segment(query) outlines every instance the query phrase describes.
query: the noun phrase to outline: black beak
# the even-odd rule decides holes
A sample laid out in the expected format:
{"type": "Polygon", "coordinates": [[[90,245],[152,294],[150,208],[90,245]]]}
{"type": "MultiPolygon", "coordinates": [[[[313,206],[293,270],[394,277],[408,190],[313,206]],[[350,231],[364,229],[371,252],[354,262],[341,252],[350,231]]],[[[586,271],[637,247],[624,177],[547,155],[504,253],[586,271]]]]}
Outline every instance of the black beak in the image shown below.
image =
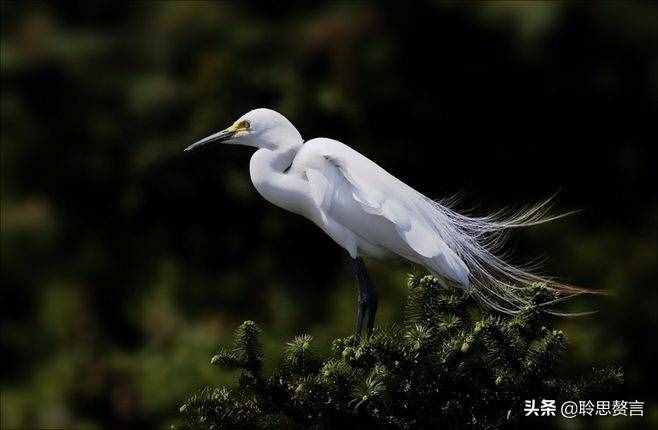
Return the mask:
{"type": "Polygon", "coordinates": [[[211,135],[203,139],[198,141],[187,147],[184,151],[188,151],[199,148],[209,143],[216,142],[224,142],[232,138],[235,133],[236,132],[232,130],[226,129],[211,135]]]}

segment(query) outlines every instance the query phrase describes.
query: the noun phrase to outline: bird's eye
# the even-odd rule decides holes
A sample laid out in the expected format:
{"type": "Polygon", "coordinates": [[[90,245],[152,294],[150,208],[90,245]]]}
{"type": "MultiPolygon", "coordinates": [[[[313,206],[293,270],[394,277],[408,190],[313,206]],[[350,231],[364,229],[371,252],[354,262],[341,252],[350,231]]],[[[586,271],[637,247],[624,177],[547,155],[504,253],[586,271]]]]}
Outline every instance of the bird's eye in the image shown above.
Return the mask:
{"type": "Polygon", "coordinates": [[[240,125],[240,128],[248,130],[250,129],[250,122],[247,120],[243,120],[240,125]]]}

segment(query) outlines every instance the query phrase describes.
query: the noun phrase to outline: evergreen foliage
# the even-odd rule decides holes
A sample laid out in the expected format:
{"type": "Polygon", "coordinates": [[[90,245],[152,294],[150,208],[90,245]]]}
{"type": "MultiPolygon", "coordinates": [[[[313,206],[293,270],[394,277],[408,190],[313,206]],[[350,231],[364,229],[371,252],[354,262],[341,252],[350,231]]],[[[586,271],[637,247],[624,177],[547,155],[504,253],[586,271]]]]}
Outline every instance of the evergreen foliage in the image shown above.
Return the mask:
{"type": "MultiPolygon", "coordinates": [[[[567,346],[567,339],[562,332],[550,328],[545,314],[534,305],[512,318],[493,315],[475,307],[464,291],[442,286],[431,276],[418,277],[410,276],[406,316],[402,324],[386,328],[377,328],[370,338],[357,342],[353,336],[334,340],[330,355],[320,358],[313,348],[312,336],[300,335],[285,346],[280,365],[270,376],[263,375],[259,329],[253,321],[244,322],[236,332],[234,346],[231,350],[221,349],[210,362],[224,367],[241,369],[238,385],[231,387],[208,387],[190,398],[181,408],[188,428],[221,429],[292,428],[369,428],[408,429],[450,427],[492,428],[503,427],[519,421],[525,399],[580,399],[612,389],[622,382],[622,371],[615,369],[595,369],[590,376],[577,381],[559,375],[560,363],[567,346]]],[[[553,292],[538,285],[526,293],[540,303],[553,292]]]]}

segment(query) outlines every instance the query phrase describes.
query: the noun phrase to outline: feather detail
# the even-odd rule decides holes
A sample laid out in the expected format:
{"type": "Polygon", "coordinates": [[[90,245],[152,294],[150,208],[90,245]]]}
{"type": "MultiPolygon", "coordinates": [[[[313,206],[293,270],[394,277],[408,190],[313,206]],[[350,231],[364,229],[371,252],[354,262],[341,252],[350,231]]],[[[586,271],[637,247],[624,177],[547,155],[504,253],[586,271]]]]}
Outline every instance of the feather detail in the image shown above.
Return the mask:
{"type": "Polygon", "coordinates": [[[529,266],[525,267],[511,264],[496,252],[505,244],[509,229],[535,226],[559,219],[576,212],[571,212],[554,216],[549,214],[555,195],[528,208],[505,215],[505,211],[500,211],[488,216],[480,217],[471,217],[460,214],[440,202],[433,201],[419,193],[418,204],[428,216],[437,233],[464,261],[469,268],[475,298],[490,307],[507,314],[516,314],[531,304],[520,291],[536,284],[541,284],[561,295],[558,299],[540,304],[548,313],[561,316],[576,316],[590,314],[591,312],[572,314],[550,310],[550,306],[560,303],[580,294],[602,292],[574,286],[559,282],[552,278],[538,274],[535,267],[529,266]]]}

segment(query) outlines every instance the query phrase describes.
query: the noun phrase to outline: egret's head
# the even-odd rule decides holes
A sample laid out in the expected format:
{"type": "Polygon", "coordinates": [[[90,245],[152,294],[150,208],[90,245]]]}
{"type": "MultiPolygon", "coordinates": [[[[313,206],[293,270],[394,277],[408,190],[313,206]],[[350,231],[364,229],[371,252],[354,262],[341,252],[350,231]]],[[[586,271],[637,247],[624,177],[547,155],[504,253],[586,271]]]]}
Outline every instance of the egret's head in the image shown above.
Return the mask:
{"type": "Polygon", "coordinates": [[[277,112],[266,108],[259,108],[246,113],[226,129],[211,135],[197,142],[185,149],[187,151],[212,143],[223,143],[244,145],[275,150],[284,147],[299,145],[303,143],[302,137],[295,127],[284,116],[277,112]]]}

